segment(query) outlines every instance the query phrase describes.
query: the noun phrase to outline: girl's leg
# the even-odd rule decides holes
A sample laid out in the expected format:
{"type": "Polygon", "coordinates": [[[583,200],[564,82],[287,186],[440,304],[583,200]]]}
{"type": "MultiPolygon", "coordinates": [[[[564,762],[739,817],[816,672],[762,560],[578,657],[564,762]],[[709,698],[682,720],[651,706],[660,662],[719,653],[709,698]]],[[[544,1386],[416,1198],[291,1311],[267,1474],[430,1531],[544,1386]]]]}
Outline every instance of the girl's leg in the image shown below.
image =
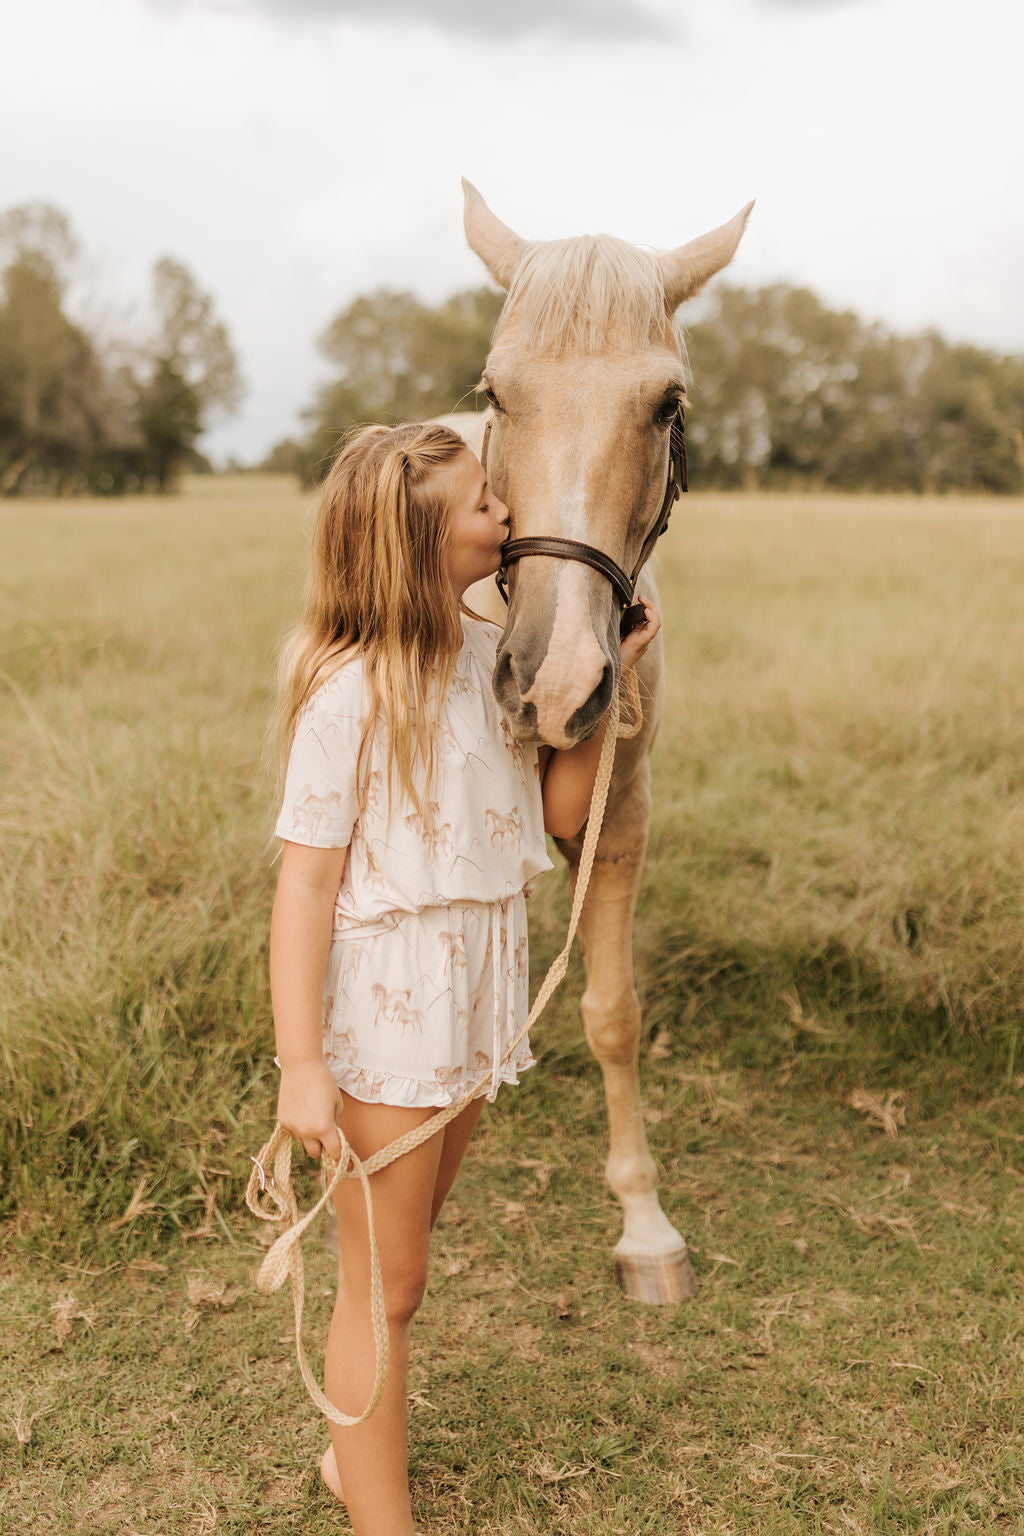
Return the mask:
{"type": "MultiPolygon", "coordinates": [[[[390,1364],[383,1395],[370,1419],[356,1427],[329,1426],[349,1518],[356,1536],[414,1536],[408,1485],[407,1428],[407,1378],[409,1326],[424,1292],[433,1195],[443,1150],[439,1134],[372,1177],[371,1189],[389,1332],[390,1364]]],[[[336,1193],[340,1256],[338,1293],[327,1342],[325,1381],[327,1396],[343,1412],[354,1414],[364,1409],[374,1380],[374,1349],[370,1310],[369,1238],[362,1192],[358,1181],[344,1180],[336,1193]]],[[[359,1156],[365,1158],[430,1117],[437,1111],[365,1104],[344,1094],[344,1131],[359,1156]]]]}
{"type": "MultiPolygon", "coordinates": [[[[406,1323],[403,1353],[399,1356],[396,1351],[396,1327],[390,1327],[392,1355],[384,1398],[366,1424],[354,1429],[331,1426],[332,1443],[320,1465],[324,1480],[335,1494],[344,1498],[352,1515],[351,1500],[359,1498],[359,1489],[352,1486],[350,1474],[339,1480],[339,1469],[351,1459],[360,1459],[349,1453],[361,1432],[379,1423],[381,1427],[381,1438],[388,1446],[387,1456],[399,1443],[401,1451],[401,1476],[406,1508],[408,1504],[407,1450],[405,1406],[408,1327],[406,1323]],[[396,1437],[395,1406],[390,1392],[401,1361],[401,1440],[396,1437]],[[387,1403],[392,1409],[392,1420],[386,1427],[381,1417],[387,1403]],[[340,1441],[342,1446],[339,1462],[337,1448],[340,1441]]],[[[446,1127],[445,1131],[418,1152],[434,1147],[439,1149],[430,1206],[430,1223],[432,1227],[455,1178],[484,1102],[480,1097],[446,1127]]],[[[392,1130],[380,1121],[381,1135],[377,1134],[377,1113],[387,1107],[360,1105],[358,1111],[350,1112],[349,1106],[357,1102],[345,1096],[344,1120],[346,1131],[360,1156],[367,1155],[429,1115],[430,1111],[391,1111],[396,1116],[414,1117],[392,1130]],[[372,1128],[373,1139],[362,1144],[356,1137],[367,1133],[355,1127],[356,1122],[366,1117],[360,1112],[369,1110],[374,1117],[372,1128]]],[[[339,1296],[328,1346],[327,1395],[342,1411],[357,1412],[365,1405],[373,1376],[373,1348],[371,1331],[362,1400],[357,1406],[344,1402],[332,1391],[335,1363],[339,1371],[348,1374],[345,1364],[354,1365],[354,1352],[344,1332],[348,1324],[348,1308],[341,1309],[344,1271],[339,1275],[339,1296]]],[[[381,1220],[378,1211],[380,1200],[378,1189],[385,1175],[408,1159],[403,1158],[371,1180],[376,1225],[384,1278],[385,1296],[389,1291],[381,1220]]],[[[347,1197],[354,1189],[359,1195],[358,1207],[362,1215],[360,1229],[365,1235],[365,1215],[359,1185],[346,1180],[341,1189],[347,1197]]],[[[368,1251],[367,1245],[365,1309],[369,1308],[368,1251]]],[[[343,1209],[338,1207],[339,1236],[342,1232],[343,1209]]],[[[347,1246],[344,1238],[340,1236],[343,1265],[347,1246]]],[[[347,1198],[343,1213],[347,1217],[352,1202],[347,1198]]],[[[397,1531],[412,1530],[411,1514],[409,1527],[397,1526],[397,1531]]],[[[353,1524],[358,1536],[361,1530],[353,1515],[353,1524]]]]}
{"type": "Polygon", "coordinates": [[[478,1121],[485,1101],[482,1096],[475,1100],[447,1126],[441,1136],[442,1148],[434,1189],[431,1211],[431,1229],[435,1223],[459,1170],[470,1139],[478,1121]]]}

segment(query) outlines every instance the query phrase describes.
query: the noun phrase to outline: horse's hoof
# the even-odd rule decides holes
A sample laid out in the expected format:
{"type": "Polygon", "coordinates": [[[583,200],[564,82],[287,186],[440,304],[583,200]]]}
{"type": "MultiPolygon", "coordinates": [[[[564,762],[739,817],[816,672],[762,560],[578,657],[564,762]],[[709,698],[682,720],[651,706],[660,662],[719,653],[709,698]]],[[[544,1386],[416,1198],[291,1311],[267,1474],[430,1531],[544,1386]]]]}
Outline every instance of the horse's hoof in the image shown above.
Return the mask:
{"type": "Polygon", "coordinates": [[[639,1255],[619,1254],[615,1255],[615,1272],[619,1285],[627,1297],[645,1303],[657,1305],[669,1305],[691,1298],[698,1291],[700,1282],[691,1264],[685,1246],[662,1255],[639,1255]]]}

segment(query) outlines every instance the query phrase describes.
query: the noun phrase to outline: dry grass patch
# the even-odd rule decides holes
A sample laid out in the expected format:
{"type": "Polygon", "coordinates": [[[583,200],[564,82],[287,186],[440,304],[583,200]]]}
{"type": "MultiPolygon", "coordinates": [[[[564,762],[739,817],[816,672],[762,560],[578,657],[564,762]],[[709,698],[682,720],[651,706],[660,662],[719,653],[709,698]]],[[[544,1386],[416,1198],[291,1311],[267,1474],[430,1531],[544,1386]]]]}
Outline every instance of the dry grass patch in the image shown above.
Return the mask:
{"type": "MultiPolygon", "coordinates": [[[[579,963],[543,1022],[540,1069],[487,1120],[439,1230],[430,1296],[418,1326],[411,1403],[416,1504],[432,1536],[572,1531],[573,1536],[955,1536],[1024,1531],[1022,1253],[1022,848],[1024,504],[1010,502],[691,497],[661,556],[671,683],[655,771],[656,811],[636,946],[645,1013],[645,1112],[669,1216],[687,1236],[704,1286],[693,1303],[663,1312],[624,1303],[610,1279],[618,1219],[603,1187],[604,1096],[578,1022],[579,963]]],[[[5,858],[0,874],[0,1208],[7,1218],[0,1290],[0,1529],[40,1536],[338,1533],[340,1516],[314,1475],[324,1434],[293,1367],[288,1303],[253,1293],[261,1237],[239,1213],[249,1154],[262,1141],[274,1091],[264,950],[273,868],[267,845],[273,791],[259,768],[277,641],[298,599],[303,503],[283,483],[252,477],[206,483],[178,501],[5,509],[8,558],[0,572],[0,762],[5,858]]],[[[565,923],[564,876],[553,876],[532,903],[536,969],[552,957],[565,923]]],[[[311,1339],[327,1325],[335,1260],[314,1247],[308,1265],[311,1339]]]]}

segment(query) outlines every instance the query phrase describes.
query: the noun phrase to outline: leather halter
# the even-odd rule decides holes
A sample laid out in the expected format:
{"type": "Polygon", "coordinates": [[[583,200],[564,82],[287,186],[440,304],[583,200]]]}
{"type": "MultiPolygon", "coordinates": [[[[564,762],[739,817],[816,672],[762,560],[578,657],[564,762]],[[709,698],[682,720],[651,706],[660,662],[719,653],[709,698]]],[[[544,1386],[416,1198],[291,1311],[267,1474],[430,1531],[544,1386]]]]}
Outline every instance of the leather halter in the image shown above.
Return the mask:
{"type": "MultiPolygon", "coordinates": [[[[637,578],[659,538],[667,528],[673,505],[678,496],[688,489],[683,406],[680,401],[670,426],[670,448],[666,489],[659,513],[643,544],[631,574],[627,574],[609,555],[586,543],[557,537],[536,536],[510,540],[501,547],[501,568],[496,576],[496,583],[504,601],[508,603],[506,568],[524,557],[538,555],[584,563],[604,575],[610,582],[618,598],[621,611],[620,634],[622,638],[644,622],[644,606],[634,602],[637,578]]],[[[480,462],[486,473],[487,451],[493,419],[489,418],[485,429],[480,462]]]]}

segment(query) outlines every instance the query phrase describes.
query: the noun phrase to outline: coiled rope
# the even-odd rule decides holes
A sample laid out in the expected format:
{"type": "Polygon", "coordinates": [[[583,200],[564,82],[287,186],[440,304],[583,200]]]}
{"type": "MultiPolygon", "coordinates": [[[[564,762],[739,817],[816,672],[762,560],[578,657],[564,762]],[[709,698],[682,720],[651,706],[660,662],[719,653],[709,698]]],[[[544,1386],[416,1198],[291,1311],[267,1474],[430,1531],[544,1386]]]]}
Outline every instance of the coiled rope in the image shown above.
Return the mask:
{"type": "MultiPolygon", "coordinates": [[[[301,1218],[291,1183],[292,1136],[280,1123],[258,1154],[246,1190],[246,1205],[258,1219],[283,1224],[284,1230],[267,1252],[256,1279],[257,1290],[272,1295],[288,1278],[293,1302],[297,1362],[311,1400],[332,1423],[351,1427],[368,1419],[380,1400],[388,1370],[389,1345],[384,1296],[369,1177],[439,1133],[469,1105],[490,1082],[493,1068],[489,1067],[459,1100],[362,1161],[341,1132],[342,1156],[336,1164],[324,1153],[321,1162],[322,1196],[301,1218]],[[301,1240],[344,1178],[360,1179],[367,1213],[371,1266],[371,1314],[375,1351],[375,1378],[366,1408],[357,1416],[347,1415],[331,1403],[317,1381],[307,1359],[302,1337],[305,1288],[301,1240]]],[[[550,966],[524,1024],[505,1051],[501,1065],[509,1060],[535,1023],[565,975],[588,886],[605,813],[617,740],[635,737],[643,721],[636,673],[631,670],[620,678],[626,717],[620,732],[620,695],[613,693],[589,810],[565,944],[550,966]]]]}

